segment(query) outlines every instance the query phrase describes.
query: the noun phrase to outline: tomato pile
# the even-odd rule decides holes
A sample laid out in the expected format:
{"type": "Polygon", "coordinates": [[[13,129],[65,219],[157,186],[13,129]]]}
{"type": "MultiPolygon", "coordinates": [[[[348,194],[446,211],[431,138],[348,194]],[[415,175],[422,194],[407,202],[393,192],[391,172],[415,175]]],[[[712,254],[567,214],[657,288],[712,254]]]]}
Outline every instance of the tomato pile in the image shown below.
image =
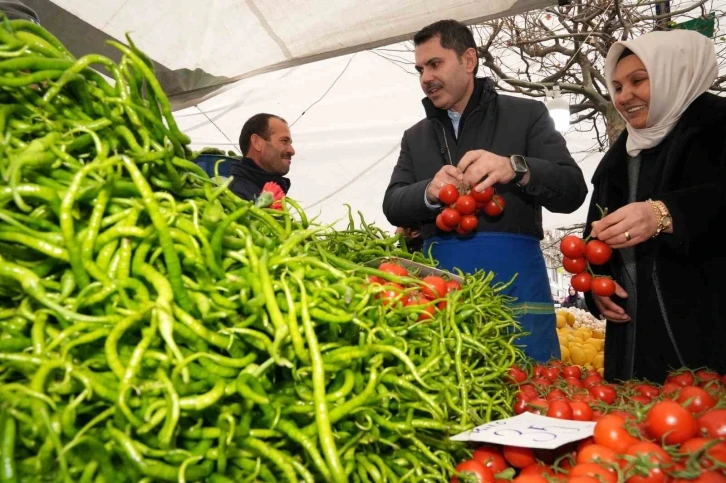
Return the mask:
{"type": "Polygon", "coordinates": [[[584,371],[579,367],[553,362],[534,366],[531,372],[519,367],[511,367],[509,374],[510,382],[518,385],[519,390],[513,410],[518,414],[526,411],[561,419],[596,422],[593,437],[552,450],[540,450],[507,446],[485,445],[476,448],[471,459],[460,464],[456,470],[461,473],[450,481],[501,482],[530,483],[564,482],[569,483],[722,483],[726,482],[726,377],[707,370],[684,370],[671,373],[663,386],[641,381],[630,381],[623,384],[609,384],[594,370],[584,371]]]}
{"type": "Polygon", "coordinates": [[[475,231],[478,224],[477,212],[481,211],[491,217],[497,217],[501,215],[505,207],[505,202],[502,196],[498,195],[492,186],[481,192],[471,191],[462,194],[454,184],[446,184],[439,190],[439,199],[446,206],[436,218],[436,224],[439,229],[446,232],[456,231],[459,235],[465,235],[475,231]]]}
{"type": "MultiPolygon", "coordinates": [[[[436,310],[445,310],[447,302],[445,298],[448,293],[461,289],[459,282],[455,280],[448,280],[442,277],[433,275],[426,276],[421,279],[422,283],[405,286],[401,284],[384,280],[372,275],[368,277],[370,283],[383,285],[383,290],[377,294],[378,298],[382,299],[384,303],[390,306],[399,306],[408,307],[415,306],[420,309],[419,321],[431,319],[434,315],[436,310]]],[[[393,262],[383,262],[378,266],[378,270],[402,277],[412,277],[407,269],[401,265],[393,262]]]]}
{"type": "Polygon", "coordinates": [[[594,239],[587,241],[575,235],[568,235],[561,240],[560,251],[563,256],[563,268],[573,275],[570,283],[577,291],[582,292],[592,291],[592,294],[609,297],[615,293],[615,282],[609,277],[593,275],[590,265],[603,265],[608,262],[612,254],[612,250],[610,246],[600,240],[594,239]]]}

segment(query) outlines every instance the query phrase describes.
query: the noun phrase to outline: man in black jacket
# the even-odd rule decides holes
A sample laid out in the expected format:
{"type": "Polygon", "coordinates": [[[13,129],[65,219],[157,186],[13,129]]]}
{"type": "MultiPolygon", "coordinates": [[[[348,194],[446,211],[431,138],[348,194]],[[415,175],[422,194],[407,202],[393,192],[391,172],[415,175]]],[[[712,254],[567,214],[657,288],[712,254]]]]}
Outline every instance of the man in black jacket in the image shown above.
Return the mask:
{"type": "Polygon", "coordinates": [[[250,118],[243,126],[239,140],[241,151],[244,155],[243,159],[233,161],[229,173],[233,180],[230,186],[231,191],[243,199],[253,201],[260,193],[264,184],[268,182],[276,182],[287,194],[291,184],[289,178],[283,176],[289,172],[292,157],[295,153],[288,124],[285,120],[278,116],[264,113],[260,113],[250,118]]]}
{"type": "Polygon", "coordinates": [[[557,132],[546,108],[542,102],[497,94],[490,78],[477,78],[478,58],[474,37],[467,27],[453,20],[443,20],[425,28],[414,36],[416,65],[426,97],[423,101],[427,117],[404,133],[399,158],[383,200],[383,211],[392,225],[403,227],[421,226],[425,253],[430,246],[441,267],[450,270],[456,267],[468,273],[483,269],[497,273],[495,280],[506,281],[517,274],[516,280],[505,292],[518,300],[515,309],[524,331],[531,334],[520,339],[526,354],[538,360],[547,360],[560,354],[555,328],[556,322],[546,269],[539,242],[543,237],[542,206],[553,212],[571,213],[581,206],[586,196],[587,188],[582,172],[568,152],[564,138],[557,132]],[[438,231],[435,220],[442,207],[437,194],[444,184],[454,184],[464,191],[471,189],[480,191],[493,186],[506,203],[503,214],[498,217],[479,216],[476,233],[466,236],[438,231]]]}

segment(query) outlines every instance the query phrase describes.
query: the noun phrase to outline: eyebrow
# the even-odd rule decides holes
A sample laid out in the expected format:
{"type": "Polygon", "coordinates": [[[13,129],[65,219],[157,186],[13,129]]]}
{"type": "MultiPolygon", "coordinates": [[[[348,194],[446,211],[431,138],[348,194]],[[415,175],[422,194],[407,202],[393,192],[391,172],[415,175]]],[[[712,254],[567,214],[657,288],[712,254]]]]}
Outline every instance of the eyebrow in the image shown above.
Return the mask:
{"type": "MultiPolygon", "coordinates": [[[[647,74],[647,70],[645,69],[638,69],[634,71],[629,73],[626,77],[630,77],[635,74],[641,72],[643,72],[647,74]]],[[[613,79],[612,83],[620,83],[620,81],[613,79]]]]}
{"type": "MultiPolygon", "coordinates": [[[[424,66],[427,66],[435,62],[439,62],[443,60],[443,59],[438,57],[434,57],[434,58],[429,59],[424,62],[424,66]]],[[[419,71],[423,68],[418,64],[416,64],[415,67],[416,70],[419,71]]]]}

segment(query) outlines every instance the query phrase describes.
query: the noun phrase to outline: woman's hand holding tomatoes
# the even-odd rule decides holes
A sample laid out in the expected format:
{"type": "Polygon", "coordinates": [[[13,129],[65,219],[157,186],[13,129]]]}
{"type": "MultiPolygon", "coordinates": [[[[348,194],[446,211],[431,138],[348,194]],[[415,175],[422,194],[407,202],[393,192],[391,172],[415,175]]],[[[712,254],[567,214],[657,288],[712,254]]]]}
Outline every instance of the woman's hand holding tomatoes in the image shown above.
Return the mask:
{"type": "Polygon", "coordinates": [[[601,219],[592,223],[591,236],[602,241],[616,249],[631,247],[648,240],[657,232],[658,220],[652,207],[649,202],[633,202],[607,215],[601,219]],[[628,232],[629,238],[625,235],[628,232]]]}

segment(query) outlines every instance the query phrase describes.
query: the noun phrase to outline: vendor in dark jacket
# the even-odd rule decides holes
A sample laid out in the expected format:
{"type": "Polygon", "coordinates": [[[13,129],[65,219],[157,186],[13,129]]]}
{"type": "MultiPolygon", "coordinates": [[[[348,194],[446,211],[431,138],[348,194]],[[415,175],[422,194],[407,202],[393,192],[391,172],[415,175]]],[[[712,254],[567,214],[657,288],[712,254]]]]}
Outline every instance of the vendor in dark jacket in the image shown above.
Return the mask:
{"type": "Polygon", "coordinates": [[[518,340],[527,355],[542,362],[560,356],[554,309],[544,260],[538,243],[543,236],[542,206],[553,212],[572,213],[585,201],[587,189],[581,170],[568,152],[563,136],[557,132],[543,102],[496,94],[491,78],[476,78],[478,66],[477,48],[473,35],[467,27],[453,20],[444,20],[424,28],[414,36],[416,68],[420,75],[420,83],[426,97],[423,101],[427,117],[404,132],[399,158],[383,200],[383,211],[392,225],[403,227],[421,226],[425,254],[430,247],[441,268],[451,270],[457,268],[470,273],[482,269],[496,273],[495,281],[508,281],[516,274],[517,278],[503,293],[516,298],[517,319],[528,335],[518,340]],[[465,237],[438,231],[434,220],[442,208],[438,196],[439,188],[448,183],[481,191],[493,185],[506,202],[503,214],[495,219],[480,214],[476,233],[465,237]]]}
{"type": "Polygon", "coordinates": [[[241,151],[244,156],[241,160],[234,160],[230,168],[230,176],[234,178],[230,186],[231,191],[243,199],[252,201],[256,199],[265,183],[270,182],[276,182],[287,194],[291,184],[289,178],[283,176],[289,172],[292,157],[295,153],[292,143],[291,133],[287,123],[283,118],[271,114],[261,113],[253,116],[245,123],[241,131],[239,140],[241,151]]]}
{"type": "Polygon", "coordinates": [[[615,106],[626,122],[626,129],[605,155],[593,177],[594,188],[585,233],[603,241],[615,249],[609,263],[596,270],[617,280],[616,291],[612,297],[585,295],[590,311],[608,320],[605,346],[605,378],[612,381],[636,378],[662,383],[671,369],[708,367],[721,373],[726,372],[726,358],[722,344],[726,336],[726,261],[721,231],[726,215],[726,99],[706,93],[719,73],[713,41],[694,31],[649,32],[633,40],[614,44],[608,53],[605,71],[609,91],[615,106]],[[601,219],[597,205],[608,210],[610,214],[601,219]]]}

